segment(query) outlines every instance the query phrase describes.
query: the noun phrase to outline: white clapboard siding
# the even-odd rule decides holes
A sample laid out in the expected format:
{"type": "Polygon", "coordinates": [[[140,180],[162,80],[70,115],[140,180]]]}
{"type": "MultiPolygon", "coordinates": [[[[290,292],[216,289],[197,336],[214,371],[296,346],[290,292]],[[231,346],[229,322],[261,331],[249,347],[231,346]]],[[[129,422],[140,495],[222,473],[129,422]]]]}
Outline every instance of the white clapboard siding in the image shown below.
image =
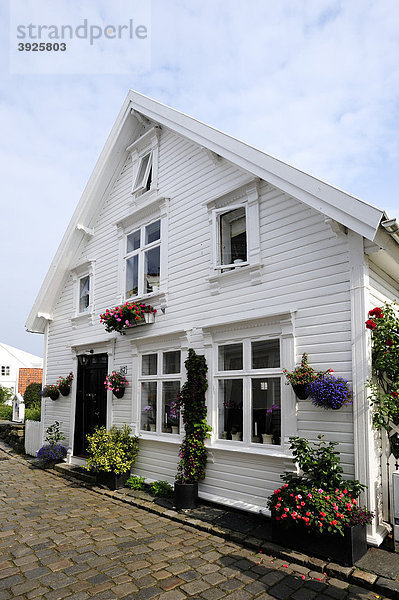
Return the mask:
{"type": "Polygon", "coordinates": [[[25,453],[31,456],[36,457],[37,452],[42,445],[42,423],[38,421],[25,420],[25,453]]]}
{"type": "MultiPolygon", "coordinates": [[[[158,188],[161,194],[170,199],[168,211],[168,278],[166,311],[157,315],[156,324],[115,338],[114,365],[128,365],[128,379],[132,381],[139,375],[132,371],[132,339],[170,334],[191,328],[207,326],[211,320],[222,320],[226,318],[239,321],[255,313],[278,313],[282,306],[296,308],[295,321],[296,359],[299,363],[302,352],[308,352],[311,364],[317,371],[332,367],[336,373],[350,379],[352,370],[352,355],[350,329],[350,271],[346,236],[337,236],[324,221],[324,216],[265,182],[259,183],[260,211],[261,284],[253,285],[248,271],[242,270],[219,277],[219,292],[212,295],[208,279],[212,274],[211,233],[207,203],[248,182],[249,174],[222,159],[216,165],[201,148],[165,129],[160,135],[158,188]]],[[[56,305],[49,333],[47,380],[50,384],[72,369],[71,346],[105,340],[107,335],[99,320],[99,313],[121,301],[118,294],[119,242],[115,223],[132,213],[130,192],[133,174],[132,161],[128,158],[91,226],[95,234],[83,241],[77,263],[95,259],[94,323],[86,321],[71,327],[73,288],[72,277],[68,279],[56,305]]],[[[264,507],[266,497],[280,482],[279,475],[290,465],[285,459],[261,454],[215,450],[207,470],[207,478],[199,487],[206,495],[264,507]]],[[[320,431],[329,439],[340,442],[346,474],[353,475],[353,425],[351,407],[342,411],[323,411],[298,403],[298,434],[315,439],[320,431]]],[[[178,445],[142,439],[134,471],[149,478],[173,481],[176,470],[178,445]]],[[[45,424],[61,419],[66,435],[70,435],[69,422],[73,399],[73,394],[56,402],[46,400],[45,424]]],[[[111,399],[112,423],[134,422],[137,399],[129,388],[121,400],[111,399]]],[[[213,401],[211,385],[208,398],[213,401]]],[[[159,347],[154,337],[153,348],[159,347]]]]}

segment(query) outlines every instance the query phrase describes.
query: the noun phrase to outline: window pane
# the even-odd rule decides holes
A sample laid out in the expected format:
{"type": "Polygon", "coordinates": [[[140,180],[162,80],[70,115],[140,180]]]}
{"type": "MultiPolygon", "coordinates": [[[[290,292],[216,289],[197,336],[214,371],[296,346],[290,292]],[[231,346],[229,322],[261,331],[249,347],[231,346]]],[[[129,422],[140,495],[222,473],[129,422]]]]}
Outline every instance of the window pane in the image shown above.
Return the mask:
{"type": "Polygon", "coordinates": [[[154,291],[158,291],[160,280],[160,246],[153,248],[145,253],[145,293],[149,293],[154,291]]]}
{"type": "Polygon", "coordinates": [[[278,339],[276,340],[268,340],[252,342],[252,369],[276,368],[280,367],[280,344],[278,339]]]}
{"type": "Polygon", "coordinates": [[[144,185],[144,179],[149,162],[150,161],[151,153],[148,153],[142,158],[140,163],[139,166],[138,174],[137,175],[135,187],[143,187],[144,185]]]}
{"type": "Polygon", "coordinates": [[[220,216],[220,220],[221,264],[225,265],[234,263],[238,264],[247,260],[246,220],[245,208],[243,207],[225,213],[220,216]]]}
{"type": "Polygon", "coordinates": [[[138,295],[138,256],[136,255],[131,257],[126,260],[126,299],[138,295]]]}
{"type": "Polygon", "coordinates": [[[143,376],[148,375],[156,375],[157,373],[157,354],[149,354],[147,355],[143,355],[142,360],[142,374],[143,376]]]}
{"type": "Polygon", "coordinates": [[[160,239],[160,220],[159,220],[147,226],[146,225],[145,231],[146,239],[145,243],[146,245],[160,239]]]}
{"type": "Polygon", "coordinates": [[[243,351],[242,344],[229,344],[231,345],[219,346],[219,371],[234,370],[241,370],[243,367],[243,351]]]}
{"type": "Polygon", "coordinates": [[[219,380],[219,398],[218,403],[219,425],[219,430],[218,435],[219,439],[226,439],[238,441],[242,441],[243,421],[243,379],[236,379],[230,380],[226,379],[224,380],[219,380]]]}
{"type": "Polygon", "coordinates": [[[140,230],[137,230],[127,236],[127,253],[129,253],[133,251],[138,249],[140,246],[140,230]]]}
{"type": "Polygon", "coordinates": [[[79,292],[79,313],[87,312],[90,301],[90,277],[88,276],[80,279],[79,292]]]}
{"type": "Polygon", "coordinates": [[[156,431],[156,410],[157,388],[157,382],[141,382],[141,429],[148,431],[156,431]]]}
{"type": "Polygon", "coordinates": [[[176,403],[177,396],[180,388],[180,381],[166,381],[162,383],[162,425],[162,432],[179,434],[179,411],[177,410],[176,403]]]}
{"type": "Polygon", "coordinates": [[[163,353],[163,374],[169,374],[180,373],[180,351],[172,351],[163,353]]]}
{"type": "Polygon", "coordinates": [[[252,389],[252,442],[268,444],[275,443],[280,443],[281,429],[281,399],[280,378],[265,378],[263,379],[252,379],[251,383],[252,389]]]}

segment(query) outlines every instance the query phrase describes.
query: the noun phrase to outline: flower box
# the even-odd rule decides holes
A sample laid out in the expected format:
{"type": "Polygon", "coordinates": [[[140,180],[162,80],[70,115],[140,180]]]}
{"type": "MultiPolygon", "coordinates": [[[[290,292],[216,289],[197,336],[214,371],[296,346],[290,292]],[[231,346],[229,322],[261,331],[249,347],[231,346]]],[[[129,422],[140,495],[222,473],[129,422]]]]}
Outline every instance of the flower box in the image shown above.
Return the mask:
{"type": "Polygon", "coordinates": [[[107,332],[116,331],[123,334],[128,330],[142,324],[153,323],[155,322],[155,315],[157,311],[152,306],[141,303],[127,302],[124,304],[111,309],[106,309],[105,313],[100,314],[100,322],[104,324],[107,332]]]}
{"type": "Polygon", "coordinates": [[[343,536],[338,533],[319,533],[312,530],[308,530],[305,526],[294,523],[283,523],[272,518],[272,541],[280,545],[341,564],[345,566],[351,566],[359,560],[367,551],[366,530],[366,525],[357,525],[350,527],[344,528],[345,534],[343,536]]]}

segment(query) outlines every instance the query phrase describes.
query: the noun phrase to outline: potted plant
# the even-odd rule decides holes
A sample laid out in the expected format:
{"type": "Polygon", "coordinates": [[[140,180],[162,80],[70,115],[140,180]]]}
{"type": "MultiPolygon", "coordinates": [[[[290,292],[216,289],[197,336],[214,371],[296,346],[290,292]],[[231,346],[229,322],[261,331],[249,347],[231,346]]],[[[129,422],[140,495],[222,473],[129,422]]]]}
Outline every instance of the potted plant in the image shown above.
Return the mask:
{"type": "Polygon", "coordinates": [[[335,451],[336,442],[324,442],[319,434],[319,444],[312,444],[305,438],[290,437],[291,449],[300,469],[299,473],[286,473],[281,476],[284,484],[269,497],[268,502],[272,518],[272,538],[275,542],[350,566],[360,559],[367,550],[366,535],[366,524],[371,523],[373,514],[364,507],[360,507],[357,498],[365,486],[356,480],[343,480],[339,452],[335,451]]]}
{"type": "Polygon", "coordinates": [[[177,509],[188,508],[195,508],[198,496],[198,482],[204,479],[207,460],[207,451],[205,445],[205,440],[209,435],[210,428],[206,420],[206,413],[205,394],[208,386],[206,377],[207,369],[205,357],[197,355],[193,349],[189,349],[189,354],[185,364],[187,371],[187,380],[180,392],[178,399],[178,405],[182,412],[182,416],[185,429],[185,435],[179,450],[180,459],[175,480],[175,505],[177,509]]]}
{"type": "Polygon", "coordinates": [[[273,417],[274,413],[280,412],[280,408],[278,404],[273,404],[266,410],[265,427],[265,433],[262,434],[262,440],[263,444],[272,444],[274,435],[273,426],[273,417]]]}
{"type": "Polygon", "coordinates": [[[69,395],[73,379],[73,374],[71,371],[70,374],[65,378],[59,377],[56,386],[61,394],[63,396],[67,396],[69,395]]]}
{"type": "Polygon", "coordinates": [[[352,402],[352,393],[348,385],[348,381],[340,377],[335,377],[331,375],[327,375],[313,380],[310,385],[310,396],[314,405],[328,409],[332,409],[336,410],[352,402]]]}
{"type": "Polygon", "coordinates": [[[179,423],[180,413],[179,404],[177,400],[176,401],[172,400],[170,403],[169,408],[169,417],[171,421],[171,424],[172,434],[179,434],[179,423]]]}
{"type": "Polygon", "coordinates": [[[43,389],[41,393],[43,397],[49,397],[54,401],[58,399],[59,397],[59,391],[57,386],[52,384],[48,385],[46,385],[43,389]]]}
{"type": "Polygon", "coordinates": [[[104,426],[96,428],[92,434],[87,435],[88,445],[88,449],[87,470],[96,473],[99,483],[103,483],[112,489],[118,489],[124,485],[130,474],[130,470],[137,456],[139,447],[137,436],[132,436],[130,427],[124,424],[121,430],[114,426],[108,431],[104,426]]]}
{"type": "Polygon", "coordinates": [[[60,424],[57,420],[54,424],[46,429],[46,436],[45,441],[48,443],[44,445],[37,451],[37,457],[41,463],[42,468],[46,468],[52,467],[57,463],[63,461],[67,454],[67,449],[59,443],[61,440],[65,440],[65,436],[60,430],[60,424]]]}
{"type": "Polygon", "coordinates": [[[304,400],[309,397],[310,389],[310,385],[314,380],[327,374],[332,372],[331,368],[325,372],[316,372],[313,368],[308,365],[308,357],[307,353],[303,353],[301,361],[301,365],[295,368],[293,372],[289,372],[285,369],[282,370],[288,381],[292,386],[294,391],[298,398],[304,400]]]}
{"type": "Polygon", "coordinates": [[[125,389],[129,384],[125,376],[119,372],[112,371],[112,373],[107,375],[104,382],[106,389],[111,391],[118,399],[122,398],[125,392],[125,389]]]}
{"type": "Polygon", "coordinates": [[[156,311],[152,306],[141,303],[127,302],[124,304],[111,309],[106,309],[105,313],[100,314],[100,322],[104,324],[107,332],[117,331],[122,334],[127,330],[140,324],[154,322],[156,311]]]}

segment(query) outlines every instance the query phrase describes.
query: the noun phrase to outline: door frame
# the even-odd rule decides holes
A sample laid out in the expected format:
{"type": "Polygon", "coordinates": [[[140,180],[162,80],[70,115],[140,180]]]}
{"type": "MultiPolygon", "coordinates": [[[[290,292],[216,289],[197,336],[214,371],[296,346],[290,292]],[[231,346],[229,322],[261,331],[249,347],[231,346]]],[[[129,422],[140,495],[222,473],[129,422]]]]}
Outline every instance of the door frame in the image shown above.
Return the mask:
{"type": "MultiPolygon", "coordinates": [[[[100,342],[88,343],[72,346],[71,350],[73,357],[73,371],[75,376],[73,381],[71,393],[71,403],[69,420],[70,426],[67,455],[67,462],[70,464],[85,464],[86,460],[80,457],[74,457],[73,452],[75,432],[76,402],[78,365],[78,356],[84,354],[107,354],[108,358],[108,374],[114,370],[115,337],[109,340],[100,342]]],[[[112,424],[112,393],[107,389],[106,428],[109,429],[112,424]]]]}

